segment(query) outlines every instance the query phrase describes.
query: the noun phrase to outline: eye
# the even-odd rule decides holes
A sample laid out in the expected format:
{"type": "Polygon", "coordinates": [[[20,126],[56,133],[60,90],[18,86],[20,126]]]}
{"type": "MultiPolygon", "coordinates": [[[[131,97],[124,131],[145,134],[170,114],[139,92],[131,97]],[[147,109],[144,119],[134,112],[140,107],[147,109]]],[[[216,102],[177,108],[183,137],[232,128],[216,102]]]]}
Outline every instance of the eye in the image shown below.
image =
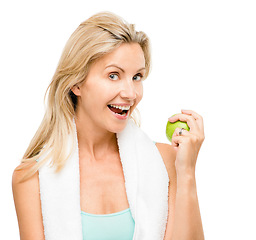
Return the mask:
{"type": "Polygon", "coordinates": [[[118,74],[114,73],[111,73],[109,76],[110,79],[113,80],[117,80],[118,78],[118,74]]]}
{"type": "Polygon", "coordinates": [[[133,80],[138,81],[139,81],[143,78],[142,74],[138,73],[140,74],[135,75],[133,78],[133,80]]]}

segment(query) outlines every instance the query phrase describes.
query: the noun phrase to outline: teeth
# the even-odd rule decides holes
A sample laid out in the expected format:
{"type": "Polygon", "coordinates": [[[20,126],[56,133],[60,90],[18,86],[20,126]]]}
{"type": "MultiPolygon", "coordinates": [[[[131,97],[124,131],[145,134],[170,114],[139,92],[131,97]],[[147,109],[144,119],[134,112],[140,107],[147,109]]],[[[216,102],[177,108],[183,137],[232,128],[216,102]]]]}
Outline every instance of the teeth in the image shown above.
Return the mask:
{"type": "Polygon", "coordinates": [[[126,106],[112,105],[110,104],[111,107],[117,108],[123,110],[129,110],[130,108],[130,106],[126,106]]]}

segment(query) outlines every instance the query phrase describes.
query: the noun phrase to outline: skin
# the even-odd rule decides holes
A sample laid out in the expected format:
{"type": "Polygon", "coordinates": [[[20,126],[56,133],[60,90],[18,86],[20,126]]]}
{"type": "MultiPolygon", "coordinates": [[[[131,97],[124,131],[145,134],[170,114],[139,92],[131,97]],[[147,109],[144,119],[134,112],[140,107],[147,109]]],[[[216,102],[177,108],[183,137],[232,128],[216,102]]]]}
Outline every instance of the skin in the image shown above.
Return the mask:
{"type": "Polygon", "coordinates": [[[75,86],[72,90],[74,94],[78,97],[78,103],[76,117],[76,123],[78,135],[80,170],[80,182],[81,208],[83,212],[98,214],[106,214],[121,211],[129,207],[124,184],[124,177],[117,144],[116,133],[120,132],[126,127],[128,120],[119,120],[110,110],[107,105],[112,104],[131,104],[130,115],[142,98],[143,94],[142,76],[145,75],[145,61],[143,52],[138,43],[132,44],[122,44],[119,48],[99,59],[96,63],[91,66],[89,74],[82,85],[75,86]]]}
{"type": "Polygon", "coordinates": [[[171,122],[182,121],[186,122],[190,128],[190,131],[183,130],[181,137],[179,134],[180,128],[177,128],[174,133],[172,139],[172,145],[165,144],[161,144],[158,148],[166,165],[170,180],[169,191],[169,213],[167,226],[165,240],[203,240],[204,236],[198,201],[196,185],[195,170],[196,163],[199,151],[204,140],[204,133],[203,118],[195,112],[190,110],[181,110],[181,114],[178,114],[168,119],[171,122]]]}
{"type": "MultiPolygon", "coordinates": [[[[100,214],[107,214],[121,211],[129,207],[125,189],[123,172],[120,159],[116,137],[116,133],[121,132],[126,126],[128,119],[122,120],[116,118],[106,105],[110,104],[125,103],[131,105],[129,116],[143,97],[143,88],[142,81],[145,74],[145,61],[143,52],[138,43],[125,43],[112,52],[99,59],[91,66],[88,76],[82,84],[74,86],[72,90],[78,98],[78,102],[75,121],[77,127],[79,147],[81,210],[89,213],[100,214]]],[[[203,120],[198,114],[192,111],[182,111],[182,113],[174,116],[170,121],[175,121],[179,120],[187,122],[190,128],[190,132],[184,132],[180,137],[178,133],[179,129],[176,129],[172,139],[172,145],[160,143],[155,143],[162,157],[170,179],[169,192],[169,210],[168,221],[164,240],[204,239],[202,226],[196,191],[195,174],[195,166],[198,153],[204,138],[203,129],[203,120]]],[[[19,226],[21,239],[44,239],[42,218],[40,202],[38,173],[23,183],[18,183],[26,170],[13,172],[13,193],[19,226]]]]}
{"type": "Polygon", "coordinates": [[[115,117],[106,105],[122,103],[132,105],[129,116],[143,97],[143,86],[141,76],[145,75],[145,61],[143,52],[139,44],[135,43],[132,44],[123,44],[111,53],[104,56],[91,66],[89,74],[81,86],[79,85],[72,88],[73,93],[78,97],[78,103],[76,115],[76,122],[78,134],[79,148],[82,151],[86,151],[96,159],[105,155],[109,148],[113,148],[113,145],[117,146],[115,133],[121,132],[126,127],[128,120],[120,120],[115,117]]]}
{"type": "Polygon", "coordinates": [[[42,216],[41,211],[41,207],[39,191],[39,183],[38,172],[31,177],[27,181],[20,183],[20,181],[25,174],[27,170],[26,169],[18,171],[14,170],[12,181],[13,196],[16,210],[19,227],[20,235],[20,240],[31,240],[33,239],[44,240],[44,233],[42,216]]]}

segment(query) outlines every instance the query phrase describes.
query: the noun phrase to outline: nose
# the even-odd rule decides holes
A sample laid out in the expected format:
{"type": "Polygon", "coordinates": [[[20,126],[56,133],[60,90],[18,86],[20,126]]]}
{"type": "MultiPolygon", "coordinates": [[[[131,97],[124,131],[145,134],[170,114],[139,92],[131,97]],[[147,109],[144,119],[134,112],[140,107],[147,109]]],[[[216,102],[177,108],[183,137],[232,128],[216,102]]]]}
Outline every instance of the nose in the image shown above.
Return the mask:
{"type": "Polygon", "coordinates": [[[133,81],[131,80],[125,80],[124,82],[123,80],[122,90],[120,91],[120,95],[122,98],[130,100],[134,100],[135,99],[137,95],[136,92],[136,87],[133,81]]]}

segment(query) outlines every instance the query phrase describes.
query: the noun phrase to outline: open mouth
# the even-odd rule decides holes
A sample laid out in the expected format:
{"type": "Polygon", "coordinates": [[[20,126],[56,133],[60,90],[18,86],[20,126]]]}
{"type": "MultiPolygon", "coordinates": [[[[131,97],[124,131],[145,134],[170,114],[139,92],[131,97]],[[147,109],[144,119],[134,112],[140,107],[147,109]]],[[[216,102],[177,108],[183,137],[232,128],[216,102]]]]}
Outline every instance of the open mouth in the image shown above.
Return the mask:
{"type": "Polygon", "coordinates": [[[126,115],[129,110],[124,110],[110,106],[111,105],[107,105],[110,110],[116,114],[118,114],[122,116],[126,116],[126,115]]]}

